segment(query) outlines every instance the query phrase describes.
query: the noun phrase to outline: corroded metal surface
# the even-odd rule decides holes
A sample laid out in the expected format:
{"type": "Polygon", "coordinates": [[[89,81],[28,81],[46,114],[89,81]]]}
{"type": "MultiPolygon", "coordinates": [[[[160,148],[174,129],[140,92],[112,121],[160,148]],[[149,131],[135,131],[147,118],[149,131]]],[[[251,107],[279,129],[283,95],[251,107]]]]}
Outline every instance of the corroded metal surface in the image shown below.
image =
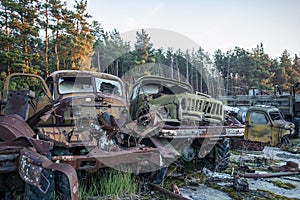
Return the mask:
{"type": "Polygon", "coordinates": [[[0,138],[4,141],[11,140],[22,136],[31,137],[33,137],[35,134],[32,129],[28,125],[23,118],[16,114],[12,115],[2,116],[0,119],[0,133],[1,131],[0,138]]]}
{"type": "Polygon", "coordinates": [[[149,184],[153,189],[158,190],[158,191],[171,197],[179,200],[187,200],[189,199],[182,196],[181,195],[166,189],[167,188],[164,188],[158,185],[154,184],[149,184]]]}
{"type": "MultiPolygon", "coordinates": [[[[57,156],[53,156],[53,161],[61,162],[69,164],[77,170],[84,170],[90,173],[95,172],[101,168],[107,168],[105,167],[115,168],[119,166],[125,165],[129,165],[131,171],[136,171],[141,165],[145,165],[145,163],[152,164],[158,166],[162,166],[161,159],[161,154],[157,149],[153,148],[133,148],[133,147],[126,150],[117,151],[111,152],[104,151],[99,148],[95,148],[91,150],[89,154],[85,155],[79,155],[57,156]]],[[[141,173],[144,169],[139,169],[141,173]]]]}
{"type": "Polygon", "coordinates": [[[47,154],[52,148],[53,143],[48,141],[37,140],[33,138],[24,137],[24,136],[5,142],[1,142],[0,147],[0,174],[18,172],[20,176],[25,182],[35,186],[43,193],[46,193],[50,184],[49,180],[42,175],[42,170],[47,169],[59,171],[68,177],[72,199],[79,200],[78,191],[78,184],[77,175],[75,169],[71,166],[67,164],[55,163],[50,160],[42,154],[47,154]],[[46,187],[42,188],[40,184],[42,178],[48,183],[46,187]]]}

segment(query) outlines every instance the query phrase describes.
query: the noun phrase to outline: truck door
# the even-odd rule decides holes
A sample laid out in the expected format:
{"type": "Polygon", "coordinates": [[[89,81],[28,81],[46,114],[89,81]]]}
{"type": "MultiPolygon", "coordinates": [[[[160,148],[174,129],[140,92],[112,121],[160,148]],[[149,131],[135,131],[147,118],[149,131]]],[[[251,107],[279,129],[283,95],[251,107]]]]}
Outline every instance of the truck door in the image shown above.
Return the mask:
{"type": "Polygon", "coordinates": [[[247,118],[245,123],[246,127],[245,134],[245,139],[247,140],[266,143],[271,142],[271,130],[270,121],[268,117],[264,112],[258,111],[249,111],[247,114],[247,118]]]}
{"type": "Polygon", "coordinates": [[[2,101],[3,105],[2,107],[4,113],[0,113],[5,115],[18,114],[26,120],[30,117],[52,102],[51,94],[43,78],[39,76],[34,74],[18,73],[13,73],[6,78],[4,82],[3,91],[2,101]]]}

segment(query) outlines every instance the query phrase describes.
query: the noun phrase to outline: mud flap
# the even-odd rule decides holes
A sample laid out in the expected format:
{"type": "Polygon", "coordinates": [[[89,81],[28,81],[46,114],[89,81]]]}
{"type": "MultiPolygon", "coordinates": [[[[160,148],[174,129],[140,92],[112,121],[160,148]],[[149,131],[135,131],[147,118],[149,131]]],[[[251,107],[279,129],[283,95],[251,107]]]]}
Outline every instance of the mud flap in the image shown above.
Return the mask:
{"type": "Polygon", "coordinates": [[[46,157],[42,155],[24,148],[20,150],[19,166],[19,174],[23,181],[38,188],[41,193],[46,194],[50,188],[51,182],[46,177],[41,174],[43,169],[55,170],[63,173],[68,178],[70,189],[70,193],[71,197],[70,198],[75,200],[79,199],[78,192],[78,183],[77,174],[74,168],[67,164],[54,163],[46,157]],[[42,180],[47,183],[42,186],[41,183],[42,180]]]}
{"type": "Polygon", "coordinates": [[[31,185],[36,186],[43,194],[47,194],[50,185],[50,181],[45,177],[42,174],[43,166],[50,165],[51,161],[46,158],[46,157],[34,152],[27,149],[22,149],[21,151],[20,149],[19,168],[19,174],[22,179],[27,183],[31,185]],[[47,184],[43,188],[41,185],[41,179],[44,179],[47,184]]]}

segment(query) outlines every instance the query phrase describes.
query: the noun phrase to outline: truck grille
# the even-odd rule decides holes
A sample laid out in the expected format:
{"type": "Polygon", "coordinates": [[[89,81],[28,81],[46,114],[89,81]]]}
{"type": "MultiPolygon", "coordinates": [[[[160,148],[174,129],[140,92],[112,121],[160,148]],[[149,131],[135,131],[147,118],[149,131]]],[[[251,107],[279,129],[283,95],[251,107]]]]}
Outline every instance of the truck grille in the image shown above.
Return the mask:
{"type": "Polygon", "coordinates": [[[185,94],[178,95],[179,104],[181,109],[179,109],[179,120],[189,120],[202,121],[204,117],[211,122],[221,124],[224,118],[223,104],[221,102],[209,97],[204,97],[199,95],[193,94],[183,93],[185,94]]]}

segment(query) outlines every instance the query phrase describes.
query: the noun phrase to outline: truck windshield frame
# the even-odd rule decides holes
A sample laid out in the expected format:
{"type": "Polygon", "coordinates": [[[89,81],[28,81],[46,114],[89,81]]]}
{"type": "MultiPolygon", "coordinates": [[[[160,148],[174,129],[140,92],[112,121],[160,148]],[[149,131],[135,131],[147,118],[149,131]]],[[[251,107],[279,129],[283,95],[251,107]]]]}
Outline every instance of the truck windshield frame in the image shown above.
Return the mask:
{"type": "Polygon", "coordinates": [[[271,116],[272,121],[284,121],[284,119],[281,113],[277,111],[271,111],[273,112],[269,112],[270,118],[271,116]]]}

